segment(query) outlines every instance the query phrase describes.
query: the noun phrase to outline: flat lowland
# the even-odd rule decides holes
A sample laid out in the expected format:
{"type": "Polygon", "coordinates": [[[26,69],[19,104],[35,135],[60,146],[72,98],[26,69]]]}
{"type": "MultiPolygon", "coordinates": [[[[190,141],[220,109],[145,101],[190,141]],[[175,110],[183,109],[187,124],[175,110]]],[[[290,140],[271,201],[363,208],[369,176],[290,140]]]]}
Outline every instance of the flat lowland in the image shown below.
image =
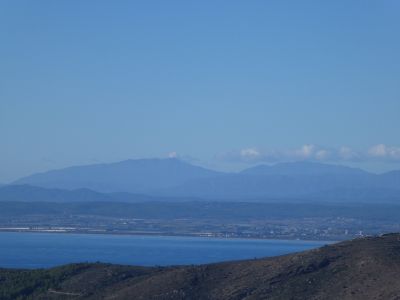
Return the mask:
{"type": "Polygon", "coordinates": [[[0,299],[146,299],[302,299],[400,299],[400,234],[389,234],[378,237],[367,237],[343,242],[304,252],[270,258],[220,263],[196,266],[146,267],[125,266],[104,264],[73,264],[50,269],[34,270],[20,270],[0,269],[0,299]]]}

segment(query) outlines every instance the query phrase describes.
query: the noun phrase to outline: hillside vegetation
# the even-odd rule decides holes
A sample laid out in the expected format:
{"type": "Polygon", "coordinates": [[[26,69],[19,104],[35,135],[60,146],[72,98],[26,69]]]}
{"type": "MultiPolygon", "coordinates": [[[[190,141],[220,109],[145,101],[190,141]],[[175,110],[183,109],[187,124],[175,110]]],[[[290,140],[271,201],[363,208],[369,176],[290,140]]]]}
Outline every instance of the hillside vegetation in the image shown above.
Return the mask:
{"type": "Polygon", "coordinates": [[[348,241],[301,253],[271,258],[195,266],[161,267],[148,268],[102,264],[74,264],[46,270],[0,270],[0,299],[9,299],[249,299],[400,299],[400,234],[390,234],[379,237],[372,237],[348,241]]]}

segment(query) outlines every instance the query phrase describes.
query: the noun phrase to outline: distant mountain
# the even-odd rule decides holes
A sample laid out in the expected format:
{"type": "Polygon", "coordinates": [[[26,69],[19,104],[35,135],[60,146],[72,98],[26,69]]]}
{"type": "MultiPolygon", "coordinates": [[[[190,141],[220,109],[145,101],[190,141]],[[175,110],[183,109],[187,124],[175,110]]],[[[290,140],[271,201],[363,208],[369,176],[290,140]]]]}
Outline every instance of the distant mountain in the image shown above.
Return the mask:
{"type": "Polygon", "coordinates": [[[50,188],[73,189],[86,188],[102,192],[123,192],[144,193],[154,189],[166,188],[180,185],[189,180],[193,180],[218,176],[221,173],[189,164],[177,159],[150,159],[128,160],[115,163],[90,165],[86,166],[78,166],[36,174],[18,180],[13,184],[26,184],[43,187],[50,188]]]}
{"type": "Polygon", "coordinates": [[[265,165],[260,165],[250,168],[243,170],[240,174],[249,175],[275,175],[296,176],[301,175],[308,176],[312,175],[316,176],[325,175],[365,175],[369,173],[360,169],[345,166],[337,165],[325,164],[313,162],[289,162],[287,163],[279,163],[271,166],[265,165]]]}
{"type": "Polygon", "coordinates": [[[379,237],[369,237],[326,246],[318,249],[278,257],[192,266],[160,267],[140,267],[103,264],[73,264],[51,269],[33,270],[20,270],[0,269],[0,276],[2,280],[0,287],[0,294],[4,300],[19,299],[123,299],[131,299],[133,294],[136,299],[201,299],[220,300],[293,299],[305,300],[314,299],[350,299],[397,299],[400,294],[400,279],[398,275],[400,269],[399,234],[392,234],[379,237]]]}
{"type": "Polygon", "coordinates": [[[43,202],[68,202],[91,201],[112,201],[112,198],[104,194],[92,191],[88,189],[81,189],[72,191],[68,191],[59,189],[48,189],[26,185],[9,185],[0,188],[0,201],[11,201],[34,202],[42,201],[43,202]]]}
{"type": "Polygon", "coordinates": [[[6,186],[0,187],[0,202],[44,202],[61,203],[84,202],[139,202],[162,201],[169,201],[174,200],[179,202],[182,199],[170,199],[158,198],[144,195],[127,193],[102,193],[93,191],[89,189],[83,188],[75,190],[51,189],[27,185],[8,185],[6,186]]]}
{"type": "Polygon", "coordinates": [[[349,201],[353,202],[368,201],[400,201],[400,172],[393,172],[377,175],[353,168],[331,165],[312,163],[287,163],[270,166],[259,166],[245,170],[237,174],[228,174],[214,178],[206,178],[189,181],[179,186],[166,189],[159,192],[159,194],[174,196],[194,196],[209,199],[236,199],[245,201],[257,199],[305,199],[325,201],[349,201]]]}
{"type": "Polygon", "coordinates": [[[280,175],[261,175],[233,174],[210,179],[208,178],[190,181],[179,186],[158,191],[158,195],[181,196],[189,196],[210,199],[236,199],[245,201],[257,198],[263,198],[267,199],[276,198],[299,198],[303,199],[320,192],[346,188],[366,188],[375,185],[376,181],[374,175],[360,175],[356,176],[334,175],[318,175],[308,176],[298,175],[294,176],[280,175]]]}
{"type": "Polygon", "coordinates": [[[394,170],[396,171],[391,171],[380,175],[378,176],[379,180],[379,185],[384,187],[393,188],[393,187],[400,188],[400,170],[394,170]]]}
{"type": "Polygon", "coordinates": [[[27,184],[41,187],[73,190],[82,188],[100,192],[115,192],[143,194],[159,197],[189,197],[211,199],[247,201],[251,200],[290,199],[305,199],[327,201],[348,201],[352,202],[373,201],[400,201],[400,171],[389,172],[381,175],[373,174],[359,169],[343,166],[310,162],[302,162],[282,163],[271,166],[262,165],[247,169],[238,173],[222,173],[191,165],[178,159],[146,159],[142,160],[129,160],[116,163],[79,166],[32,175],[18,180],[14,184],[27,184]]]}

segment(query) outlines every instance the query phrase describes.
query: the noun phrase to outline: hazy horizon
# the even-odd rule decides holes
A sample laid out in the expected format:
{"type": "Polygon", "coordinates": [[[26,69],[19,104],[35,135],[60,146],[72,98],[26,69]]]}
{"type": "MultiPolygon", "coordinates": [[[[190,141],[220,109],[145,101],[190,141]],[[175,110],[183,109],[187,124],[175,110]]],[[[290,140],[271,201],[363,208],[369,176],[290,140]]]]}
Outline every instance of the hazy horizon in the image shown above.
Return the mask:
{"type": "Polygon", "coordinates": [[[400,169],[400,142],[398,137],[400,104],[399,40],[395,38],[400,27],[399,13],[400,3],[391,0],[383,3],[338,1],[329,3],[303,2],[212,2],[186,3],[178,1],[144,3],[120,2],[116,5],[106,1],[60,2],[3,1],[0,5],[0,37],[2,41],[0,52],[0,133],[2,140],[0,151],[0,182],[9,182],[26,175],[70,166],[151,157],[178,157],[198,165],[219,170],[239,170],[251,165],[299,160],[341,164],[378,172],[400,169]]]}
{"type": "Polygon", "coordinates": [[[0,4],[0,294],[1,300],[24,299],[254,299],[390,299],[400,294],[400,221],[400,17],[400,1],[341,0],[333,1],[209,1],[152,1],[106,0],[62,1],[2,0],[0,4]]]}
{"type": "Polygon", "coordinates": [[[5,184],[12,184],[16,180],[35,174],[45,173],[49,171],[60,170],[66,169],[74,167],[81,167],[85,166],[120,163],[133,160],[151,160],[176,159],[194,166],[202,167],[209,170],[221,172],[229,174],[230,173],[234,174],[239,173],[247,169],[258,166],[273,166],[281,164],[311,163],[328,165],[348,167],[358,169],[374,174],[381,174],[400,169],[395,169],[387,171],[380,172],[376,172],[360,167],[353,166],[348,164],[335,163],[329,162],[324,162],[304,160],[277,162],[269,163],[263,162],[252,164],[247,164],[241,167],[234,169],[230,169],[218,168],[210,166],[206,164],[202,164],[197,161],[187,160],[183,158],[177,157],[147,157],[143,158],[129,159],[115,161],[105,162],[94,162],[86,164],[78,165],[71,165],[59,168],[51,169],[42,171],[38,171],[28,174],[23,175],[12,180],[0,182],[0,183],[5,184]]]}

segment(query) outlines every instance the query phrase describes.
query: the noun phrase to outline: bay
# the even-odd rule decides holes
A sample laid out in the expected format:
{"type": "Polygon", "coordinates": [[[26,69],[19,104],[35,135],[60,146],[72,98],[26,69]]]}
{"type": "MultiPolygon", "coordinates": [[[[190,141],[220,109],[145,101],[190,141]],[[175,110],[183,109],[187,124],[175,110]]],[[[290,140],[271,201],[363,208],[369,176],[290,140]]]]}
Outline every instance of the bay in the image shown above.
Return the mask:
{"type": "Polygon", "coordinates": [[[176,265],[199,264],[244,259],[260,258],[280,255],[312,249],[325,245],[330,242],[318,241],[279,240],[232,239],[197,237],[111,235],[96,234],[43,233],[9,232],[0,232],[0,268],[46,268],[70,263],[87,262],[101,262],[119,264],[147,266],[157,266],[176,265]]]}

